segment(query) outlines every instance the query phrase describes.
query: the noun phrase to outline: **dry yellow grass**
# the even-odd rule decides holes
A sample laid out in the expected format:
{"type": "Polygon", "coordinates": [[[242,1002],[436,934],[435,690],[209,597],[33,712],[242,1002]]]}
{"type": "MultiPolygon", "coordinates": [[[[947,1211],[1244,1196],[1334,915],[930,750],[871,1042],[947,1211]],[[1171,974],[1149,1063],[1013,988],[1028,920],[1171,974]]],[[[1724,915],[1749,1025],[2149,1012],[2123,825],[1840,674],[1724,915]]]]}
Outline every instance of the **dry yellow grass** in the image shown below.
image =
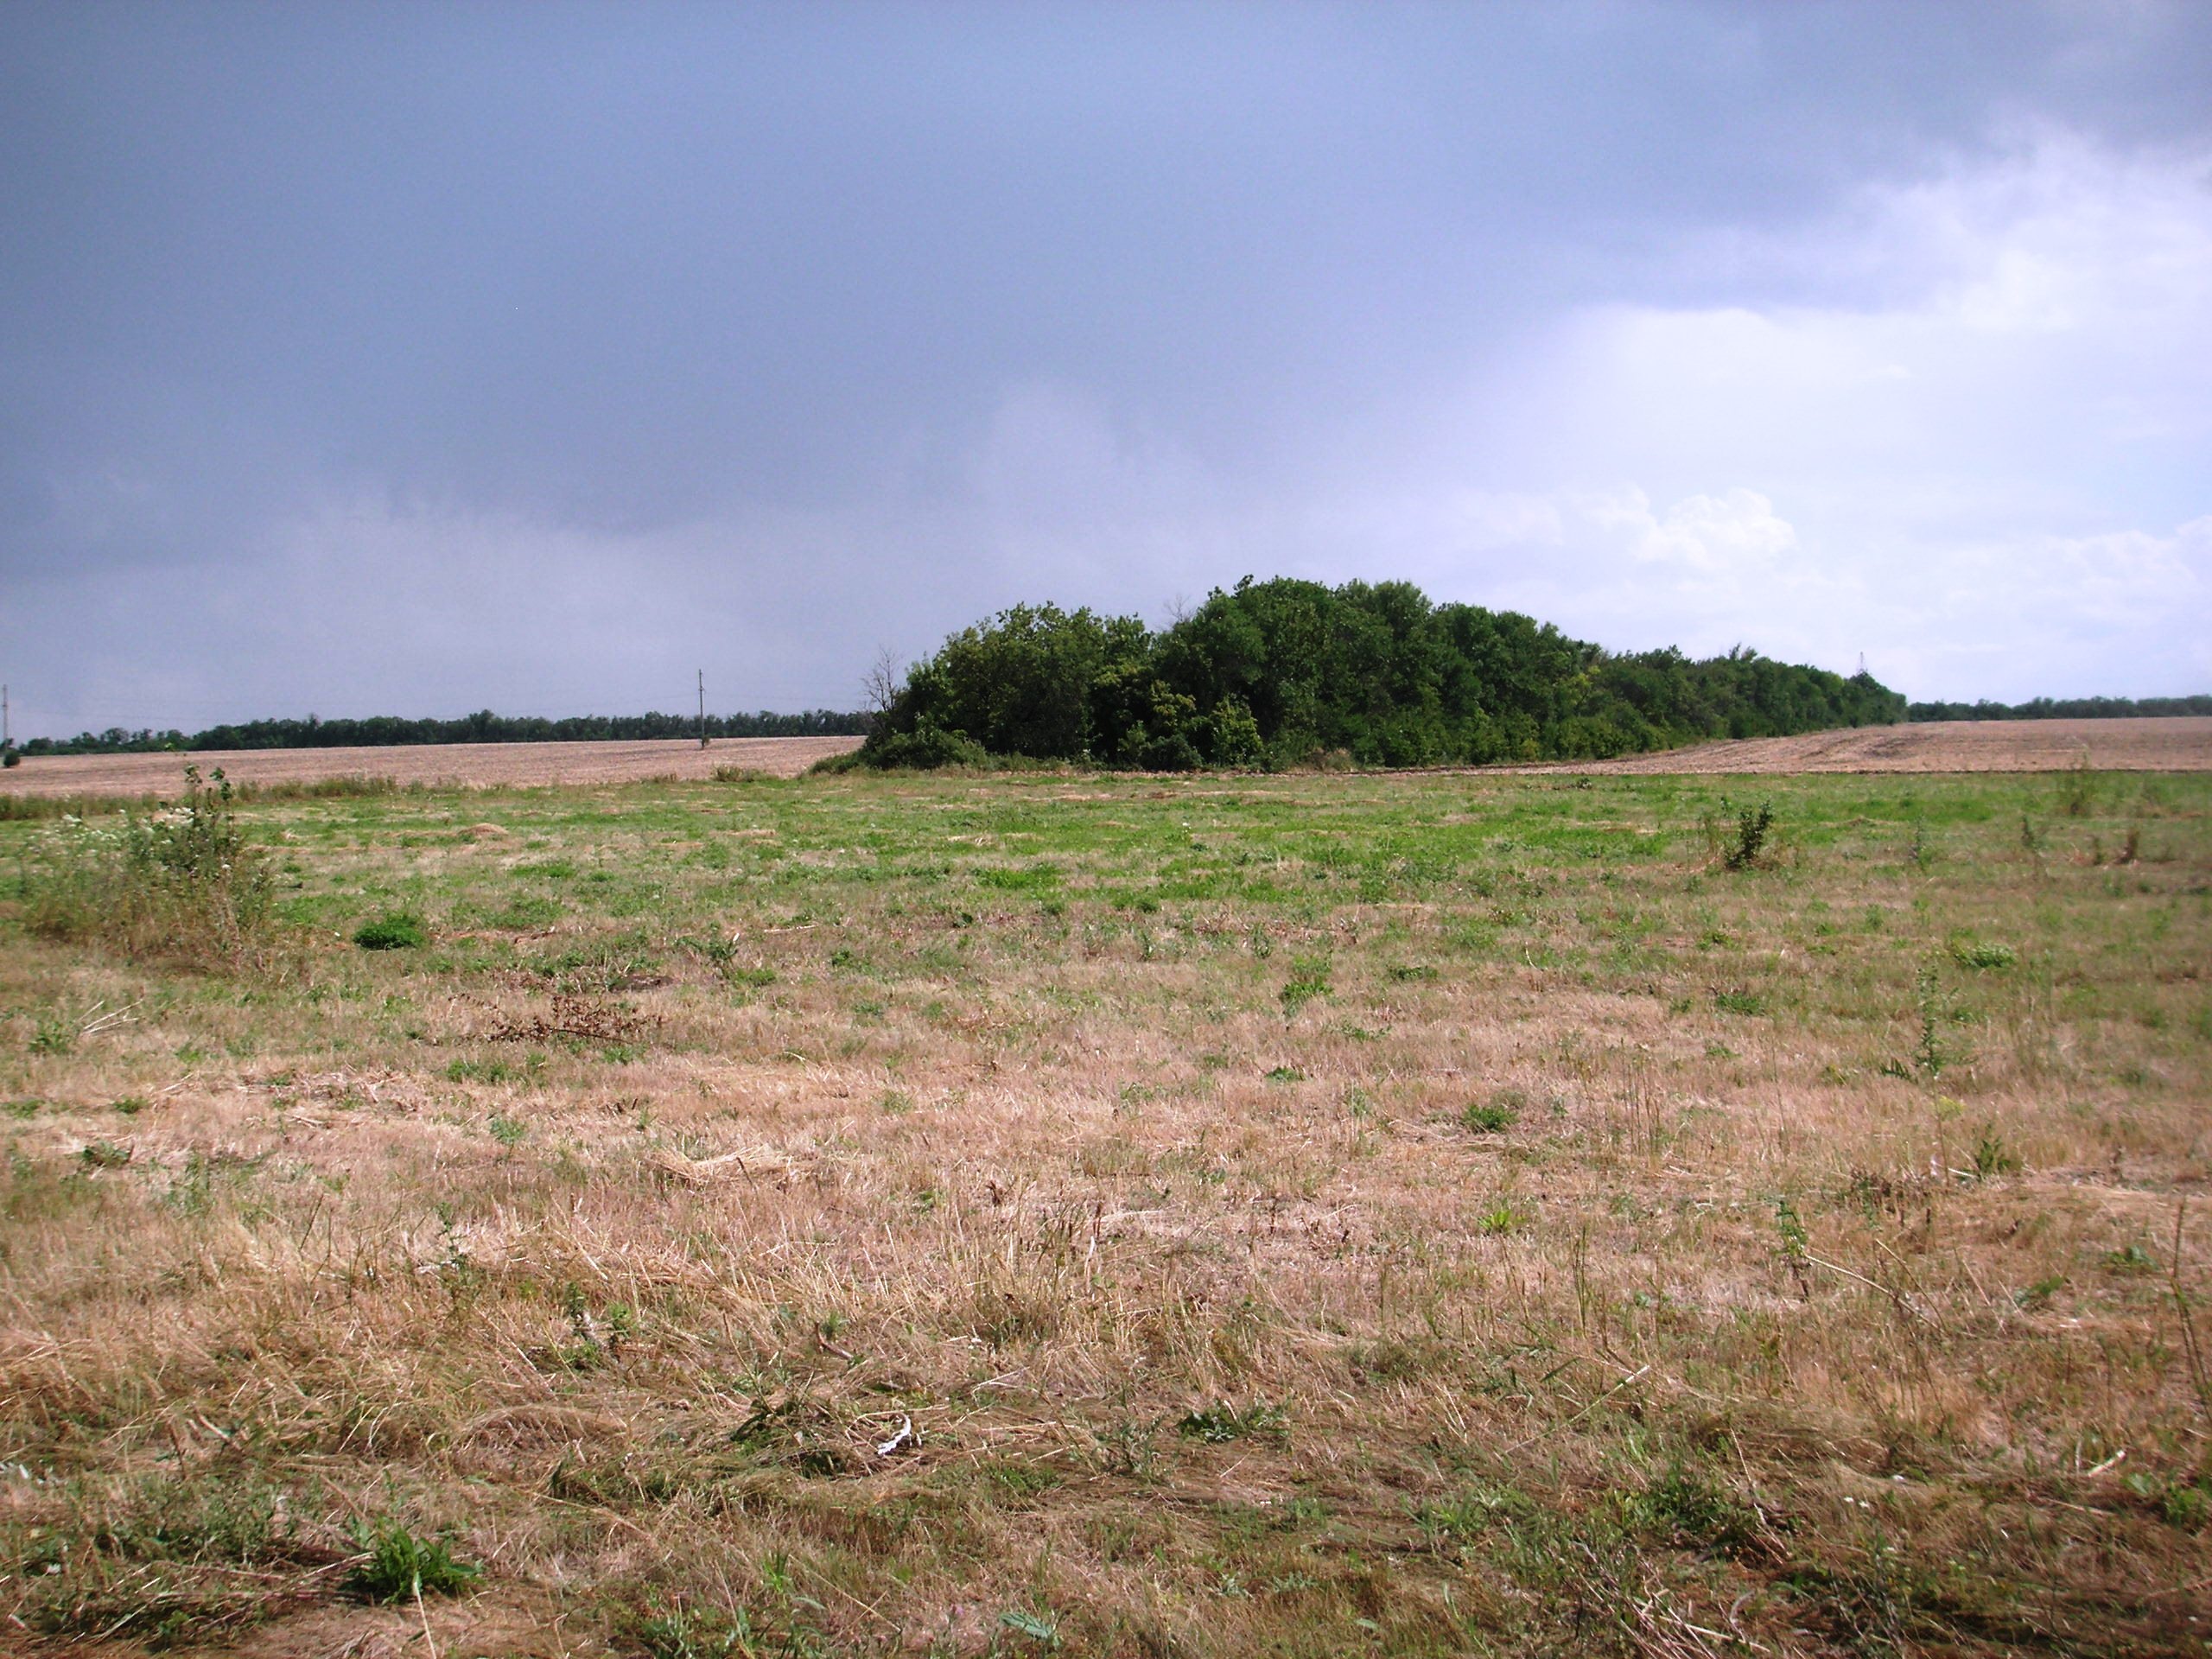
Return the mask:
{"type": "Polygon", "coordinates": [[[1777,785],[1777,842],[1746,872],[1722,867],[1734,817],[1699,783],[1473,779],[1041,779],[775,784],[265,804],[249,817],[291,877],[302,941],[264,977],[192,977],[14,936],[0,957],[0,1097],[14,1103],[0,1282],[0,1491],[15,1643],[203,1643],[242,1653],[2153,1653],[2202,1650],[2212,1214],[2206,1208],[2208,788],[2197,779],[1824,780],[1777,785]],[[466,1592],[376,1606],[347,1592],[359,1521],[393,1517],[484,1569],[466,1592]],[[399,907],[429,918],[428,950],[362,953],[344,942],[361,918],[399,907]]]}

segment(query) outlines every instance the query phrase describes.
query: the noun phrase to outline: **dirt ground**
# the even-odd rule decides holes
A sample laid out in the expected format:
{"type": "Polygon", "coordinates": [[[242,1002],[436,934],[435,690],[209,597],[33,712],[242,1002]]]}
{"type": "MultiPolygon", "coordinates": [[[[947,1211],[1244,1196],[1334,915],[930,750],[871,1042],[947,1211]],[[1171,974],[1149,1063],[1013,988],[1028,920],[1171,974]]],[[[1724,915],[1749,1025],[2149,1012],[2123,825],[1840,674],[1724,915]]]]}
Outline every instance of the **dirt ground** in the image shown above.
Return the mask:
{"type": "Polygon", "coordinates": [[[2184,717],[1937,722],[1856,728],[1781,738],[1722,741],[1606,761],[1556,763],[1515,770],[1627,774],[1993,772],[2064,771],[2082,764],[2099,771],[2195,772],[2212,770],[2212,717],[2184,717]]]}
{"type": "Polygon", "coordinates": [[[797,776],[820,759],[858,747],[858,737],[717,739],[704,751],[692,740],[432,745],[41,757],[0,773],[0,791],[31,795],[153,795],[178,789],[187,761],[207,773],[219,766],[233,782],[257,784],[300,783],[346,776],[388,778],[402,784],[456,784],[476,786],[616,783],[664,777],[703,780],[724,767],[745,768],[781,776],[797,776]]]}
{"type": "MultiPolygon", "coordinates": [[[[690,740],[439,745],[32,758],[0,775],[0,791],[29,795],[156,794],[177,789],[186,760],[245,784],[294,783],[348,776],[389,778],[397,782],[484,786],[618,783],[652,778],[707,779],[725,766],[794,777],[822,758],[857,747],[857,737],[720,739],[703,752],[690,740]]],[[[1860,728],[1783,738],[1717,742],[1618,760],[1485,770],[1632,774],[2024,772],[2068,770],[2083,763],[2098,771],[2212,772],[2212,717],[2164,718],[1948,722],[1860,728]]]]}

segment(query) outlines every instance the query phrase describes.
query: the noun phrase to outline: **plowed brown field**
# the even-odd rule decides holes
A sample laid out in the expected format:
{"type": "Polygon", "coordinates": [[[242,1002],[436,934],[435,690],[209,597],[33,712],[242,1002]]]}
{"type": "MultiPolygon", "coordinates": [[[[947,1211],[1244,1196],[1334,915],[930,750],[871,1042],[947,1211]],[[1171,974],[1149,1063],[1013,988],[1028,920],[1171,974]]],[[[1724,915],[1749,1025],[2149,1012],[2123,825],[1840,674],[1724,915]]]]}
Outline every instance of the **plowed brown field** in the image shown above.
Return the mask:
{"type": "Polygon", "coordinates": [[[2039,772],[2067,770],[2085,763],[2094,770],[2194,772],[2212,770],[2212,717],[2188,717],[1937,722],[1856,728],[1779,738],[1722,741],[1605,761],[1552,763],[1513,770],[1625,774],[2039,772]]]}
{"type": "MultiPolygon", "coordinates": [[[[794,777],[821,759],[857,747],[857,737],[720,739],[704,752],[689,740],[442,745],[41,757],[0,774],[0,791],[32,795],[143,795],[176,791],[188,760],[207,772],[220,766],[234,782],[269,785],[359,776],[411,783],[500,786],[620,783],[658,778],[702,779],[727,766],[794,777]]],[[[2212,772],[2212,717],[2171,718],[1949,722],[1859,728],[1782,738],[1725,741],[1605,761],[1562,762],[1488,771],[1629,774],[2059,772],[2086,763],[2095,770],[2212,772]]]]}
{"type": "Polygon", "coordinates": [[[175,791],[187,761],[207,773],[219,766],[232,781],[257,784],[302,783],[349,776],[391,779],[398,783],[501,786],[618,783],[654,778],[707,779],[721,767],[747,768],[780,776],[795,776],[823,757],[845,753],[861,743],[858,737],[720,739],[702,751],[694,740],[463,744],[44,757],[31,758],[0,774],[0,791],[26,794],[142,795],[175,791]]]}

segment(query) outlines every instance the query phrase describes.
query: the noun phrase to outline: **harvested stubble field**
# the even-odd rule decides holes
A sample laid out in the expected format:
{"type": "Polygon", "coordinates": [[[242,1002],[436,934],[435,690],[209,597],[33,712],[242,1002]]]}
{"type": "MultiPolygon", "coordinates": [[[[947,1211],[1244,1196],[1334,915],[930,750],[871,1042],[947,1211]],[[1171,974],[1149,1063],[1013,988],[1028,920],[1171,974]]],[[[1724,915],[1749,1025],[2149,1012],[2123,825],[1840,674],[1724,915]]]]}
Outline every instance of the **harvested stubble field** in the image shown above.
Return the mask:
{"type": "Polygon", "coordinates": [[[207,773],[219,768],[236,783],[262,787],[307,785],[334,779],[385,779],[398,785],[508,787],[618,784],[651,779],[703,780],[730,769],[756,771],[779,777],[797,776],[822,759],[851,751],[861,739],[834,737],[718,739],[703,751],[695,740],[407,745],[353,747],[246,750],[33,757],[0,774],[0,792],[38,796],[141,796],[175,790],[181,765],[188,760],[207,773]]]}
{"type": "Polygon", "coordinates": [[[1723,774],[2025,772],[2083,768],[2102,771],[2212,772],[2212,717],[2179,717],[1929,722],[1814,733],[1789,737],[1726,741],[1607,761],[1554,763],[1521,770],[1632,774],[1723,774]]]}
{"type": "Polygon", "coordinates": [[[2212,781],[2071,773],[2059,778],[1777,779],[1766,834],[1704,779],[1459,777],[837,779],[254,803],[239,817],[279,879],[279,925],[225,957],[188,933],[137,957],[43,894],[70,828],[0,823],[0,1095],[10,1112],[0,1265],[0,1647],[347,1655],[1151,1654],[2137,1654],[2201,1652],[2212,1615],[2207,1084],[2212,1084],[2212,781]],[[371,952],[349,942],[363,923],[398,911],[421,918],[428,943],[371,952]]]}

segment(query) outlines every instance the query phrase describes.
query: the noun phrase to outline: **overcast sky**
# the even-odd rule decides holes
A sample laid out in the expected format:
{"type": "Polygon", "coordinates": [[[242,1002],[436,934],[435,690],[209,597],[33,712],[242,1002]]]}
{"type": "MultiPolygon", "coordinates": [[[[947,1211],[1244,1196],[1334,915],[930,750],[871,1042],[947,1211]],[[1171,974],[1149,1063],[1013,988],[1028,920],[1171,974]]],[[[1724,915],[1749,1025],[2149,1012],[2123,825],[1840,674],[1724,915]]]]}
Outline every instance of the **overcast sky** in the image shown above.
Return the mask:
{"type": "Polygon", "coordinates": [[[8,3],[0,9],[0,661],[22,734],[289,714],[571,713],[685,707],[701,666],[716,709],[849,707],[879,649],[915,658],[957,626],[1022,598],[1166,614],[1243,574],[1414,579],[1437,597],[1522,609],[1614,648],[1732,646],[1877,675],[1916,698],[2212,691],[2212,7],[2199,3],[875,6],[8,3]]]}

